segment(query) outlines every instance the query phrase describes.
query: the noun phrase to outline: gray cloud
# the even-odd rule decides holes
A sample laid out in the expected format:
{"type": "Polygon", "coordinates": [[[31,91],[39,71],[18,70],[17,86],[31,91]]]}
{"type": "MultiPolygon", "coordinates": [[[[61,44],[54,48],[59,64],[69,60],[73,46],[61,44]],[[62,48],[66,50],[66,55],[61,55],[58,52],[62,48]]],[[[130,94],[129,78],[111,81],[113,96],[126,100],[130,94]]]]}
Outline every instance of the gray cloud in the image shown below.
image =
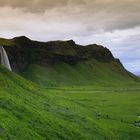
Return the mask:
{"type": "Polygon", "coordinates": [[[15,8],[23,8],[24,10],[37,13],[38,12],[43,12],[47,9],[54,8],[54,7],[63,6],[67,5],[67,0],[51,1],[53,0],[34,0],[22,1],[22,2],[18,0],[1,0],[0,5],[1,6],[9,6],[15,8]]]}
{"type": "Polygon", "coordinates": [[[46,19],[50,18],[54,20],[62,20],[69,21],[69,20],[77,22],[82,22],[83,26],[87,26],[87,32],[88,32],[90,28],[90,31],[95,31],[95,29],[99,30],[109,30],[111,31],[117,29],[125,29],[137,26],[140,24],[140,17],[139,19],[140,11],[140,7],[139,0],[109,0],[34,0],[22,1],[22,2],[18,0],[1,0],[0,3],[0,7],[10,7],[20,9],[24,11],[25,13],[28,12],[35,14],[45,15],[48,16],[43,18],[46,19]]]}

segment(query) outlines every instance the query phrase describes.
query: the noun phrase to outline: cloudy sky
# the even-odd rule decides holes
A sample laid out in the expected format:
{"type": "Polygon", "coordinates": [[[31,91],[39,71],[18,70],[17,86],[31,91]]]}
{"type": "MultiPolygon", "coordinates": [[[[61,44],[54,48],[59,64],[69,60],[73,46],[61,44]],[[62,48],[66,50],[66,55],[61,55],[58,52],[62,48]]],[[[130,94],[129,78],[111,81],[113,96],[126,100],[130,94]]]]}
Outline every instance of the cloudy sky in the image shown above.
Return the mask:
{"type": "Polygon", "coordinates": [[[43,41],[54,40],[62,40],[73,39],[76,43],[83,44],[87,44],[94,43],[103,45],[109,48],[113,53],[115,57],[120,58],[126,68],[132,72],[136,74],[140,73],[140,0],[30,0],[26,1],[16,0],[0,0],[0,37],[10,38],[18,36],[24,35],[32,39],[43,41]]]}

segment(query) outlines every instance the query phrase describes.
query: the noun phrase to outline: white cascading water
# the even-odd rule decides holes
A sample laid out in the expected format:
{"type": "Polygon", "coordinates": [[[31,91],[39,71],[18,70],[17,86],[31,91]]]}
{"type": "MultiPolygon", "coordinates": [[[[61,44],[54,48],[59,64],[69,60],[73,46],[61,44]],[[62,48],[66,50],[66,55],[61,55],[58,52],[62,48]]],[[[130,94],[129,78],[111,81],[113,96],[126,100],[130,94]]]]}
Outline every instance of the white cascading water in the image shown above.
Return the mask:
{"type": "Polygon", "coordinates": [[[9,60],[7,54],[5,50],[2,46],[0,46],[0,50],[1,62],[2,65],[11,71],[12,71],[9,60]]]}

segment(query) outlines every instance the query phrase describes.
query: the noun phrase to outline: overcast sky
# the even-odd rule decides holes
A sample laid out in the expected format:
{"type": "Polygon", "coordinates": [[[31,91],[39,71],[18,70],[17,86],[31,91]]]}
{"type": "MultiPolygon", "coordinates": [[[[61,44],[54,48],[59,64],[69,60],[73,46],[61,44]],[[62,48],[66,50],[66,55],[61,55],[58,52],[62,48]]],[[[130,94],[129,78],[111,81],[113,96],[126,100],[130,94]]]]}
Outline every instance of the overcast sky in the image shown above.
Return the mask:
{"type": "Polygon", "coordinates": [[[140,0],[30,0],[26,1],[16,0],[0,0],[0,37],[10,38],[18,36],[24,35],[32,39],[43,41],[54,40],[60,40],[73,39],[76,43],[83,44],[89,44],[94,43],[103,45],[107,47],[111,50],[115,57],[120,58],[126,68],[135,74],[140,73],[140,0]]]}

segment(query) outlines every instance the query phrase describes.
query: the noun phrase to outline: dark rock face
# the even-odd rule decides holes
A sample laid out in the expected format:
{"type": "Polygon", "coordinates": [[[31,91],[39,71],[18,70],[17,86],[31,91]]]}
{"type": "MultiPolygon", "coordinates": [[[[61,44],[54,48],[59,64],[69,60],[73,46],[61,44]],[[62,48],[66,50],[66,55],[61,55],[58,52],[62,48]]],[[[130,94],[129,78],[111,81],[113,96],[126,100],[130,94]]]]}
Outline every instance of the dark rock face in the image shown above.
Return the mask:
{"type": "Polygon", "coordinates": [[[82,46],[75,44],[76,43],[72,40],[66,41],[59,41],[43,42],[33,41],[27,38],[27,37],[21,36],[23,37],[17,37],[13,39],[14,41],[14,43],[10,45],[0,44],[3,45],[8,55],[13,71],[17,72],[21,72],[25,70],[29,65],[34,63],[47,66],[45,65],[53,65],[57,63],[64,62],[71,64],[74,64],[80,61],[85,61],[91,59],[95,59],[102,62],[108,62],[114,60],[114,58],[111,52],[106,48],[95,44],[86,46],[82,46]]]}

